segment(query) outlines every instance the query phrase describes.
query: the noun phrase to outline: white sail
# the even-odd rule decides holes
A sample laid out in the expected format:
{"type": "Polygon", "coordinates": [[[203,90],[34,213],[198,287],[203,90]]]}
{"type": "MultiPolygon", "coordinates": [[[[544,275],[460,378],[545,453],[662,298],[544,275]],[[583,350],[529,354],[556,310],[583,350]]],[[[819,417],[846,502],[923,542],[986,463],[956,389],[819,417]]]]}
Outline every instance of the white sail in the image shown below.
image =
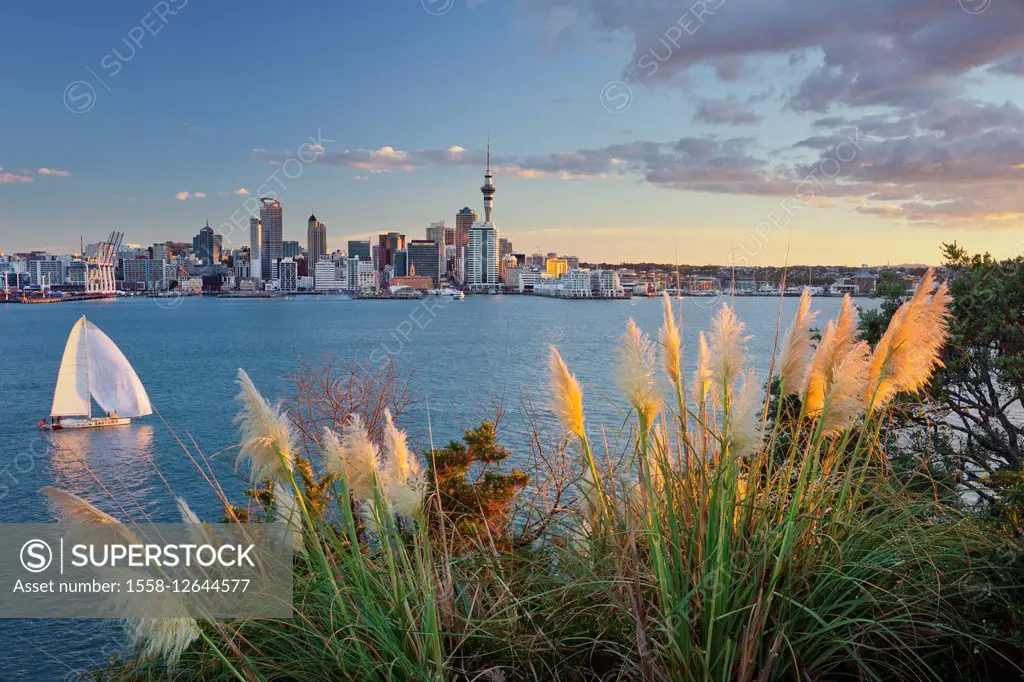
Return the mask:
{"type": "Polygon", "coordinates": [[[138,417],[152,414],[152,407],[148,396],[134,369],[120,350],[109,337],[91,322],[85,321],[85,334],[88,357],[88,387],[93,399],[108,413],[114,412],[120,417],[138,417]]]}
{"type": "Polygon", "coordinates": [[[85,329],[86,320],[83,316],[73,327],[66,343],[58,375],[50,416],[89,416],[91,411],[88,377],[88,355],[86,346],[85,329]]]}

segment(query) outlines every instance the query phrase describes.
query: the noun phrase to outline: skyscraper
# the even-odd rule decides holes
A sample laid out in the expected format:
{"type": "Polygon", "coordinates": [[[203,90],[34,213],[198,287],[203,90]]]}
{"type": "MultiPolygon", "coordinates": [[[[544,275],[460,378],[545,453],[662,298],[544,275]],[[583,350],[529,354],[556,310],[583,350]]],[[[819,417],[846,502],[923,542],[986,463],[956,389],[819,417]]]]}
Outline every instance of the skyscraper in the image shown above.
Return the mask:
{"type": "Polygon", "coordinates": [[[301,252],[301,248],[299,242],[296,240],[286,240],[282,242],[282,257],[295,259],[301,252]]]}
{"type": "Polygon", "coordinates": [[[262,251],[262,223],[258,217],[252,217],[250,220],[250,275],[257,279],[262,279],[262,269],[261,265],[262,251]]]}
{"type": "Polygon", "coordinates": [[[356,257],[363,261],[372,261],[370,240],[350,240],[348,243],[348,254],[349,258],[356,257]]]}
{"type": "Polygon", "coordinates": [[[504,258],[513,252],[513,248],[511,240],[506,238],[501,238],[499,244],[499,252],[500,258],[504,258]]]}
{"type": "Polygon", "coordinates": [[[406,239],[405,235],[395,232],[379,235],[379,255],[377,265],[378,271],[383,271],[387,265],[393,265],[393,255],[405,247],[405,243],[406,239]]]}
{"type": "Polygon", "coordinates": [[[447,274],[446,248],[447,236],[453,231],[447,227],[445,221],[438,222],[434,222],[426,229],[426,236],[428,241],[433,241],[437,247],[437,277],[435,277],[435,285],[439,284],[441,278],[447,274]]]}
{"type": "Polygon", "coordinates": [[[468,244],[469,238],[469,230],[472,226],[479,218],[478,214],[469,207],[465,207],[456,214],[455,245],[460,246],[464,246],[468,244]]]}
{"type": "Polygon", "coordinates": [[[260,198],[261,207],[260,212],[260,219],[262,226],[261,260],[262,278],[266,280],[274,279],[275,263],[283,257],[283,211],[280,201],[268,197],[260,198]]]}
{"type": "Polygon", "coordinates": [[[209,225],[207,220],[206,226],[202,228],[193,240],[193,251],[197,258],[205,265],[214,265],[220,262],[220,243],[217,239],[213,229],[209,225]]]}
{"type": "Polygon", "coordinates": [[[494,226],[487,222],[478,222],[471,227],[469,234],[469,243],[466,248],[466,280],[471,290],[488,291],[494,290],[498,286],[499,278],[499,255],[498,250],[499,232],[494,226]]]}
{"type": "Polygon", "coordinates": [[[328,256],[326,225],[317,220],[316,215],[311,215],[308,220],[307,235],[307,249],[308,257],[311,267],[315,267],[315,263],[328,256]]]}
{"type": "Polygon", "coordinates": [[[439,248],[438,243],[432,240],[411,240],[408,245],[407,250],[410,274],[414,271],[417,276],[428,277],[432,280],[433,286],[438,286],[440,275],[444,274],[440,270],[440,261],[439,250],[443,252],[443,246],[439,248]]]}

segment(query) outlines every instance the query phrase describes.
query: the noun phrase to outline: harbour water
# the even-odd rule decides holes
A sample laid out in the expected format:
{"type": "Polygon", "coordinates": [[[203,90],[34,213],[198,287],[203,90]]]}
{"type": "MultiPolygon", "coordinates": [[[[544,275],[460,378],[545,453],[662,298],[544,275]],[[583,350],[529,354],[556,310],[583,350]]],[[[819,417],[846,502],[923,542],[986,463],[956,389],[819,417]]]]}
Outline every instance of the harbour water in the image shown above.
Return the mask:
{"type": "MultiPolygon", "coordinates": [[[[244,368],[267,398],[287,398],[292,392],[291,376],[303,362],[355,362],[368,367],[393,359],[400,372],[409,374],[415,400],[400,421],[415,443],[426,446],[428,410],[435,442],[459,437],[462,429],[494,413],[494,400],[503,400],[506,408],[500,439],[515,452],[526,450],[525,421],[520,408],[524,399],[536,406],[543,435],[553,442],[560,436],[548,401],[547,347],[554,343],[584,387],[588,424],[621,425],[613,370],[619,339],[630,316],[655,339],[661,318],[660,298],[582,302],[519,296],[496,296],[387,302],[353,301],[327,297],[264,300],[188,298],[91,301],[48,306],[0,305],[0,523],[51,522],[55,517],[37,492],[42,485],[54,485],[79,494],[116,516],[171,522],[178,520],[173,500],[159,474],[206,520],[221,517],[217,500],[175,439],[193,442],[211,459],[217,476],[231,495],[243,488],[233,469],[237,431],[233,424],[236,369],[244,368]],[[127,428],[46,434],[36,428],[39,419],[48,415],[62,350],[71,326],[84,313],[119,345],[140,376],[158,413],[127,428]]],[[[0,620],[0,681],[75,679],[79,671],[101,665],[122,644],[119,625],[105,621],[0,620]]],[[[737,298],[734,305],[750,336],[751,363],[766,374],[781,316],[783,333],[797,308],[797,299],[737,298]]],[[[698,330],[709,328],[711,317],[726,298],[681,298],[687,365],[693,362],[698,330]]],[[[840,298],[814,299],[820,326],[838,311],[840,298]]],[[[872,308],[876,302],[862,298],[858,304],[872,308]]]]}

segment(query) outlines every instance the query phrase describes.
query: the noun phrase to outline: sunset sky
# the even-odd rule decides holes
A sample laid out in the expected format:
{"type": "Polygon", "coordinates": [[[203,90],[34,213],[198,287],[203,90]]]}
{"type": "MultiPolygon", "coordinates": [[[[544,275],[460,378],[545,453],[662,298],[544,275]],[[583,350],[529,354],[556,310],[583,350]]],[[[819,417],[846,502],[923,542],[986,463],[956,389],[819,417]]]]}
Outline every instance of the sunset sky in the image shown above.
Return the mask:
{"type": "Polygon", "coordinates": [[[274,190],[284,206],[285,238],[305,242],[305,222],[311,211],[327,224],[330,248],[343,248],[346,240],[392,230],[419,237],[432,220],[448,220],[465,204],[480,211],[486,139],[491,136],[496,185],[495,222],[519,251],[556,251],[589,260],[777,264],[811,262],[836,264],[938,262],[940,242],[956,239],[973,251],[1024,255],[1024,87],[1024,3],[1008,0],[704,0],[394,0],[288,3],[248,0],[89,3],[45,0],[5,4],[0,132],[0,251],[43,249],[67,253],[118,228],[131,243],[190,239],[207,220],[218,232],[261,186],[274,190]]]}

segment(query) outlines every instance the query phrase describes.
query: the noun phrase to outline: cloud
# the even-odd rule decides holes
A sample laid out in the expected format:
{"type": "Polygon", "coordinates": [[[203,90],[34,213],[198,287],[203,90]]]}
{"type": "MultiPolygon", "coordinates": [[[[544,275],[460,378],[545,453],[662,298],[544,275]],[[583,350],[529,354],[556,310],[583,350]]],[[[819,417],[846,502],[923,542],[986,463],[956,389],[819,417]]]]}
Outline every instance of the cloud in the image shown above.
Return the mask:
{"type": "Polygon", "coordinates": [[[175,199],[181,201],[182,201],[186,200],[190,198],[190,193],[188,192],[180,192],[175,195],[175,199]]]}
{"type": "Polygon", "coordinates": [[[1002,61],[1019,54],[1024,36],[1024,3],[995,1],[984,13],[969,15],[958,3],[932,0],[860,0],[819,0],[810,7],[805,0],[706,0],[696,3],[668,3],[663,0],[634,0],[624,3],[607,0],[522,0],[534,17],[540,35],[564,42],[585,31],[607,38],[627,38],[634,52],[622,69],[647,83],[674,82],[698,67],[710,67],[721,81],[732,81],[743,77],[745,58],[775,56],[790,59],[798,82],[788,102],[796,110],[823,112],[838,104],[856,105],[885,104],[926,106],[927,102],[962,94],[971,70],[999,62],[1013,72],[1020,64],[1002,61]]]}
{"type": "Polygon", "coordinates": [[[191,196],[195,199],[201,199],[206,198],[206,194],[202,192],[196,192],[191,196]]]}
{"type": "Polygon", "coordinates": [[[694,116],[694,121],[714,125],[748,125],[760,123],[763,118],[735,99],[729,98],[727,99],[706,99],[698,102],[696,112],[694,116]]]}
{"type": "Polygon", "coordinates": [[[241,187],[230,193],[236,196],[241,196],[243,197],[250,196],[251,193],[244,187],[241,187]]]}
{"type": "Polygon", "coordinates": [[[61,177],[68,177],[72,174],[68,171],[64,170],[52,169],[43,167],[38,169],[37,172],[39,175],[61,177]]]}
{"type": "Polygon", "coordinates": [[[28,171],[20,170],[7,170],[0,166],[0,184],[14,184],[29,183],[33,181],[33,177],[28,171]]]}

